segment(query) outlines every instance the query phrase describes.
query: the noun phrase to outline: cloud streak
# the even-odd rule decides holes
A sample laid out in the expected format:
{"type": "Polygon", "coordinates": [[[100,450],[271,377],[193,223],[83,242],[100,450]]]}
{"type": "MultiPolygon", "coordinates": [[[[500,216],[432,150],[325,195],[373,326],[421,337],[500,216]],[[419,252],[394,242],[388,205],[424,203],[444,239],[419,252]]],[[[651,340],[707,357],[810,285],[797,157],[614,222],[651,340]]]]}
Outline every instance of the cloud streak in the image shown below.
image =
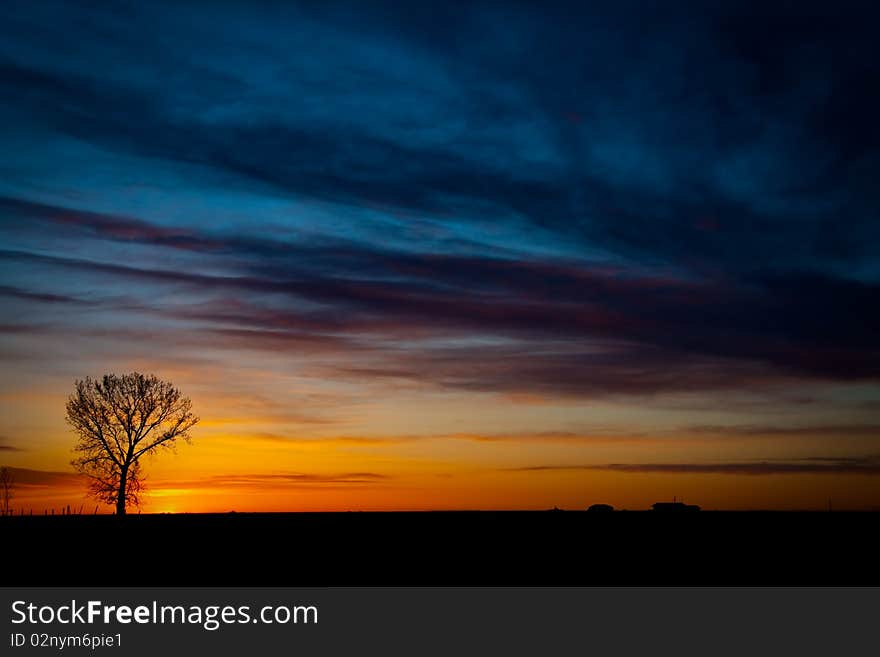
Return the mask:
{"type": "Polygon", "coordinates": [[[263,490],[295,488],[323,488],[380,486],[392,481],[392,476],[374,472],[324,473],[285,472],[287,473],[256,473],[234,474],[212,476],[201,479],[177,480],[166,480],[153,482],[149,489],[157,492],[169,489],[178,489],[193,490],[225,488],[263,490]]]}
{"type": "Polygon", "coordinates": [[[528,466],[510,469],[515,472],[592,471],[606,471],[637,474],[669,474],[673,475],[702,474],[763,476],[778,475],[864,475],[873,476],[880,475],[880,457],[873,456],[863,457],[813,457],[790,461],[759,461],[716,463],[623,463],[576,465],[546,465],[528,466]]]}
{"type": "Polygon", "coordinates": [[[84,480],[73,472],[49,471],[15,467],[9,467],[15,482],[15,486],[30,489],[57,488],[81,488],[85,490],[84,480]]]}
{"type": "MultiPolygon", "coordinates": [[[[876,304],[877,286],[842,282],[816,276],[776,275],[741,283],[700,282],[641,274],[625,276],[584,264],[445,256],[419,256],[380,249],[312,246],[289,249],[297,256],[295,268],[267,256],[245,261],[244,270],[223,276],[124,265],[11,250],[0,251],[0,259],[112,277],[136,283],[186,287],[197,294],[224,292],[226,299],[158,310],[163,317],[196,323],[203,330],[239,346],[285,350],[309,345],[349,351],[366,348],[375,355],[372,361],[338,369],[340,373],[361,376],[426,378],[444,386],[508,390],[505,381],[518,385],[513,389],[591,396],[603,391],[618,394],[740,386],[795,378],[846,381],[875,380],[880,372],[880,355],[871,337],[880,325],[876,304]],[[390,348],[381,341],[393,338],[429,338],[439,336],[459,338],[480,337],[513,341],[508,347],[424,347],[418,352],[390,348]],[[271,294],[276,301],[255,302],[252,293],[271,294]],[[477,362],[480,366],[458,373],[456,364],[477,362]]],[[[219,250],[252,257],[252,246],[191,238],[186,244],[209,242],[219,250]]],[[[71,297],[15,289],[16,296],[53,302],[71,297]]],[[[283,252],[285,247],[277,243],[265,252],[283,252]]]]}

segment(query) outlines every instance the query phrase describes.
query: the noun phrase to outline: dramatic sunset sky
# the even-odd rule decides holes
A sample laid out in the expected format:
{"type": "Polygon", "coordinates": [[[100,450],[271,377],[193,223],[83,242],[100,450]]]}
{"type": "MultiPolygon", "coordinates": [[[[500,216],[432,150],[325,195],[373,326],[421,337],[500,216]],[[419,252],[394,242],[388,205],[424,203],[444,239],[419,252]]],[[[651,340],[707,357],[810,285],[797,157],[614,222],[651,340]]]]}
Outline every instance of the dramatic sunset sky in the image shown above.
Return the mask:
{"type": "Polygon", "coordinates": [[[191,444],[147,462],[146,511],[583,508],[599,501],[634,510],[676,496],[708,508],[827,508],[880,509],[880,61],[875,18],[833,2],[833,14],[796,3],[635,2],[579,3],[220,3],[136,2],[111,4],[31,1],[3,3],[0,37],[0,462],[15,468],[17,508],[94,507],[69,464],[74,437],[64,422],[64,404],[77,378],[138,370],[171,380],[192,399],[200,421],[191,444]]]}

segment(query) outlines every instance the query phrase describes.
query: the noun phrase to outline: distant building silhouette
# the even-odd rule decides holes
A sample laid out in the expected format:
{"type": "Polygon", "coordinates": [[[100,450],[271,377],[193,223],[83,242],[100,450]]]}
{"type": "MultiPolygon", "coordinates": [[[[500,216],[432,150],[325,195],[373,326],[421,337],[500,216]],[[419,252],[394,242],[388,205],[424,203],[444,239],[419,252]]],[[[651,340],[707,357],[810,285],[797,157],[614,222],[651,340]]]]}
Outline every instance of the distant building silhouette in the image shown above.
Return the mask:
{"type": "Polygon", "coordinates": [[[601,504],[594,504],[588,507],[587,511],[592,512],[610,512],[614,510],[613,506],[608,504],[604,504],[600,503],[601,504]]]}
{"type": "Polygon", "coordinates": [[[672,512],[692,512],[701,510],[700,506],[696,505],[686,504],[682,502],[675,501],[673,502],[660,502],[652,504],[652,509],[655,511],[672,512]]]}

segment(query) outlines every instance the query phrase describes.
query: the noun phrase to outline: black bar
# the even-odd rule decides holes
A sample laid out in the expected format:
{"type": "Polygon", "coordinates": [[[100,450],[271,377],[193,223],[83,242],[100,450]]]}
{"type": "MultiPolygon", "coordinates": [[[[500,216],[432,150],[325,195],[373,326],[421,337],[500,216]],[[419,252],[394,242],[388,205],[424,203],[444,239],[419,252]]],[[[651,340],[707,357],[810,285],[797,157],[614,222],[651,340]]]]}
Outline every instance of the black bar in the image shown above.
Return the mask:
{"type": "Polygon", "coordinates": [[[578,512],[352,513],[255,514],[34,517],[2,518],[6,585],[171,586],[495,586],[650,585],[855,586],[880,585],[880,570],[876,566],[876,534],[880,526],[879,513],[770,513],[703,512],[692,514],[666,514],[655,512],[620,512],[601,514],[578,512]],[[136,555],[130,565],[109,566],[107,555],[128,550],[136,555]],[[46,546],[63,546],[56,556],[46,557],[46,546]]]}

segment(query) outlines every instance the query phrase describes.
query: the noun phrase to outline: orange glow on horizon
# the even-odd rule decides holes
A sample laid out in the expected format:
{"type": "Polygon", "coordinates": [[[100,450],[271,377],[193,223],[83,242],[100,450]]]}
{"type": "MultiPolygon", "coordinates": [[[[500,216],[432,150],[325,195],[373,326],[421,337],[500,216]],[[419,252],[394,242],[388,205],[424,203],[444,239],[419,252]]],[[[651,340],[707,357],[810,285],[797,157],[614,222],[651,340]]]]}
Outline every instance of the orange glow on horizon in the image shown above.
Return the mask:
{"type": "MultiPolygon", "coordinates": [[[[296,483],[280,485],[259,483],[215,486],[211,478],[184,484],[156,481],[143,497],[141,507],[131,511],[149,513],[345,511],[511,510],[584,509],[592,503],[609,503],[619,509],[647,510],[653,502],[677,497],[701,505],[704,509],[737,510],[759,509],[824,510],[830,498],[837,510],[877,510],[862,503],[866,499],[878,499],[880,484],[875,477],[806,476],[800,475],[766,477],[693,475],[677,477],[643,474],[633,475],[602,472],[557,474],[491,473],[469,473],[402,477],[377,484],[296,483]]],[[[84,488],[63,487],[19,490],[13,505],[16,513],[61,514],[68,505],[75,512],[94,513],[95,502],[86,496],[84,488]]],[[[111,506],[98,505],[100,514],[112,512],[111,506]]]]}
{"type": "MultiPolygon", "coordinates": [[[[832,456],[868,452],[874,437],[868,431],[863,435],[798,434],[795,442],[790,436],[750,431],[719,436],[714,416],[692,431],[675,430],[681,421],[673,412],[623,409],[627,423],[615,422],[623,411],[612,403],[579,407],[566,400],[561,406],[500,396],[474,399],[450,395],[424,399],[414,408],[406,392],[375,402],[354,404],[332,416],[333,404],[323,394],[307,397],[293,413],[287,403],[217,393],[193,371],[175,371],[181,389],[191,393],[202,422],[195,428],[193,442],[143,460],[147,476],[141,510],[146,513],[296,511],[583,509],[596,502],[634,510],[677,496],[708,509],[825,509],[830,497],[837,509],[875,509],[880,507],[880,477],[854,474],[745,474],[626,472],[590,468],[604,464],[744,462],[796,459],[824,452],[832,456]],[[568,425],[553,422],[563,409],[568,425]],[[577,418],[585,428],[570,429],[577,418]]],[[[4,416],[27,449],[10,450],[3,456],[9,466],[44,473],[16,488],[15,513],[58,513],[67,507],[93,514],[96,505],[70,467],[72,437],[59,413],[68,390],[60,387],[39,393],[24,388],[0,401],[4,416]]],[[[110,506],[99,505],[99,512],[110,512],[110,506]]]]}

